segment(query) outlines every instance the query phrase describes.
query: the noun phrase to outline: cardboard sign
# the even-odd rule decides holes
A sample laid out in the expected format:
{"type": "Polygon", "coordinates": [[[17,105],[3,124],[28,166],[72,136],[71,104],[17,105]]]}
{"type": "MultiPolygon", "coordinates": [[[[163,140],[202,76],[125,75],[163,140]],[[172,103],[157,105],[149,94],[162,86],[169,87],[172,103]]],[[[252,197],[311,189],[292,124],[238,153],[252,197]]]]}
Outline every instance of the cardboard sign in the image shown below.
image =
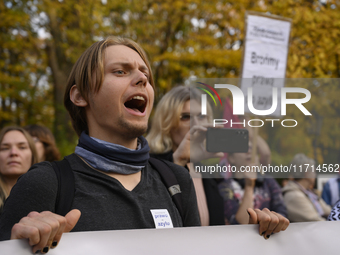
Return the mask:
{"type": "MultiPolygon", "coordinates": [[[[246,14],[246,31],[242,72],[241,88],[245,94],[249,95],[248,88],[252,87],[253,105],[255,109],[262,110],[270,109],[272,102],[272,87],[280,88],[284,86],[284,80],[286,71],[289,39],[291,27],[291,21],[287,19],[276,16],[260,14],[260,13],[250,12],[246,14]]],[[[280,99],[276,111],[271,115],[276,116],[280,116],[280,99]]],[[[245,111],[250,113],[246,99],[245,106],[245,111]]]]}

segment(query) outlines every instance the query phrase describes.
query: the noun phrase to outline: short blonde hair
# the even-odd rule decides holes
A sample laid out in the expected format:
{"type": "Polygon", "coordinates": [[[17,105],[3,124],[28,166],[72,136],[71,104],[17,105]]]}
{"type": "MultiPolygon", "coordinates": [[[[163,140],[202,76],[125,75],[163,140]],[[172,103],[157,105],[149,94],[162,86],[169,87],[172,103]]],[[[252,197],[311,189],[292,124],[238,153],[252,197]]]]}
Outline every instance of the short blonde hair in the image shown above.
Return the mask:
{"type": "MultiPolygon", "coordinates": [[[[171,151],[173,147],[173,142],[170,133],[171,131],[179,126],[180,116],[182,110],[185,103],[189,100],[197,100],[200,104],[201,100],[201,93],[198,89],[185,86],[177,86],[172,89],[167,93],[163,97],[159,102],[156,108],[149,133],[146,137],[150,148],[150,153],[156,153],[154,154],[165,153],[171,151]]],[[[208,116],[212,117],[212,112],[211,108],[209,104],[207,104],[208,112],[208,116]]]]}

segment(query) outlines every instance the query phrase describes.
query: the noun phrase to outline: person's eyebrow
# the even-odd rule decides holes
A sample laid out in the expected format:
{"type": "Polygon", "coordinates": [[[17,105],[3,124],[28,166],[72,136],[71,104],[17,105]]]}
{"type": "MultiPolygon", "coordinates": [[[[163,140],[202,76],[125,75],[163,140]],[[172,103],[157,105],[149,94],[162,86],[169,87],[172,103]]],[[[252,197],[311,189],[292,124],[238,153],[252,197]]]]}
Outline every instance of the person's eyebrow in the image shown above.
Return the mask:
{"type": "MultiPolygon", "coordinates": [[[[135,65],[130,62],[112,62],[107,65],[107,68],[111,68],[117,66],[121,66],[125,68],[133,68],[135,65]]],[[[139,70],[148,72],[149,74],[149,70],[146,65],[145,66],[144,64],[139,66],[139,70]]]]}
{"type": "MultiPolygon", "coordinates": [[[[20,142],[14,144],[21,146],[19,145],[28,145],[28,142],[27,141],[24,141],[20,142]]],[[[10,143],[4,142],[6,143],[1,143],[0,146],[9,146],[12,144],[10,143]]]]}
{"type": "Polygon", "coordinates": [[[145,71],[149,73],[149,69],[146,67],[148,66],[142,65],[138,68],[142,71],[145,71]]]}
{"type": "Polygon", "coordinates": [[[18,145],[28,145],[28,142],[20,142],[18,143],[16,144],[18,145]]]}
{"type": "Polygon", "coordinates": [[[111,62],[108,64],[106,65],[109,67],[117,65],[124,66],[131,66],[133,65],[129,62],[123,62],[125,61],[121,62],[111,62]]]}

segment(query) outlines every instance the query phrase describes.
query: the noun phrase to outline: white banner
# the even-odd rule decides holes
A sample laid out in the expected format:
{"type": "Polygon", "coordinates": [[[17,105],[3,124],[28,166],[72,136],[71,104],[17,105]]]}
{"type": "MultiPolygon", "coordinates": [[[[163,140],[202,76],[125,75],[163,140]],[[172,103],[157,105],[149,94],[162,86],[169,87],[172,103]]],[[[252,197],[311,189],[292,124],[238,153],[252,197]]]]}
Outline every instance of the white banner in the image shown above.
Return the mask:
{"type": "MultiPolygon", "coordinates": [[[[253,87],[253,98],[252,102],[255,109],[260,110],[266,110],[271,108],[272,102],[272,87],[280,88],[284,86],[284,80],[286,71],[288,50],[289,38],[291,26],[291,22],[284,19],[274,18],[268,15],[258,14],[251,13],[246,15],[246,32],[243,63],[241,88],[246,96],[249,87],[253,87]]],[[[276,116],[280,116],[280,98],[278,98],[278,106],[272,115],[276,116]]],[[[250,113],[247,101],[245,103],[245,111],[250,113]]]]}
{"type": "MultiPolygon", "coordinates": [[[[124,255],[150,255],[155,254],[170,255],[179,254],[208,255],[212,254],[217,255],[233,254],[244,255],[254,254],[265,255],[293,255],[298,254],[319,255],[328,254],[326,255],[339,254],[339,244],[340,222],[314,222],[310,223],[291,223],[287,230],[273,235],[267,240],[258,235],[258,225],[247,225],[185,228],[163,229],[128,230],[88,232],[67,233],[63,235],[61,242],[56,248],[49,251],[48,254],[53,255],[63,255],[67,254],[78,255],[94,255],[92,254],[109,255],[115,254],[124,255]]],[[[0,242],[0,255],[31,255],[32,252],[27,240],[13,240],[0,242]]]]}

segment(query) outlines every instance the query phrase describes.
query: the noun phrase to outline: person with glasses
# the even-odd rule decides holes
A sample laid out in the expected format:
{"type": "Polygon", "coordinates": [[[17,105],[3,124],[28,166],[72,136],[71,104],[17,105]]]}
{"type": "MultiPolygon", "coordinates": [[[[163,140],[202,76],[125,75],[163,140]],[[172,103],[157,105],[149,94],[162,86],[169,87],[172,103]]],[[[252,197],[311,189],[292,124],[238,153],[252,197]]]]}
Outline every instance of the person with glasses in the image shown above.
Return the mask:
{"type": "MultiPolygon", "coordinates": [[[[226,223],[224,217],[224,202],[219,192],[218,183],[223,179],[204,178],[203,173],[197,173],[193,171],[194,165],[199,165],[202,160],[210,158],[223,157],[223,153],[210,153],[205,150],[205,139],[207,128],[212,121],[213,116],[211,107],[207,103],[207,115],[201,115],[201,92],[197,89],[184,86],[178,86],[169,91],[160,101],[157,106],[149,133],[146,138],[150,147],[150,156],[161,159],[167,160],[186,167],[193,178],[200,218],[202,226],[223,225],[226,223]]],[[[285,218],[281,215],[274,214],[266,208],[261,211],[272,217],[285,218]]],[[[245,211],[252,213],[253,211],[246,208],[245,211]]],[[[272,233],[268,230],[267,234],[272,233]]]]}
{"type": "Polygon", "coordinates": [[[184,86],[178,86],[169,91],[160,101],[157,106],[153,119],[150,131],[146,137],[150,147],[150,156],[155,158],[167,160],[174,163],[185,167],[192,173],[193,179],[201,222],[201,226],[218,225],[224,225],[223,208],[223,201],[218,191],[216,179],[204,178],[198,173],[193,173],[193,166],[190,162],[198,162],[206,158],[218,157],[224,155],[217,153],[208,153],[205,149],[203,141],[204,141],[208,123],[211,122],[212,114],[211,108],[208,104],[208,115],[201,115],[201,102],[200,104],[201,93],[197,89],[184,86]]]}

